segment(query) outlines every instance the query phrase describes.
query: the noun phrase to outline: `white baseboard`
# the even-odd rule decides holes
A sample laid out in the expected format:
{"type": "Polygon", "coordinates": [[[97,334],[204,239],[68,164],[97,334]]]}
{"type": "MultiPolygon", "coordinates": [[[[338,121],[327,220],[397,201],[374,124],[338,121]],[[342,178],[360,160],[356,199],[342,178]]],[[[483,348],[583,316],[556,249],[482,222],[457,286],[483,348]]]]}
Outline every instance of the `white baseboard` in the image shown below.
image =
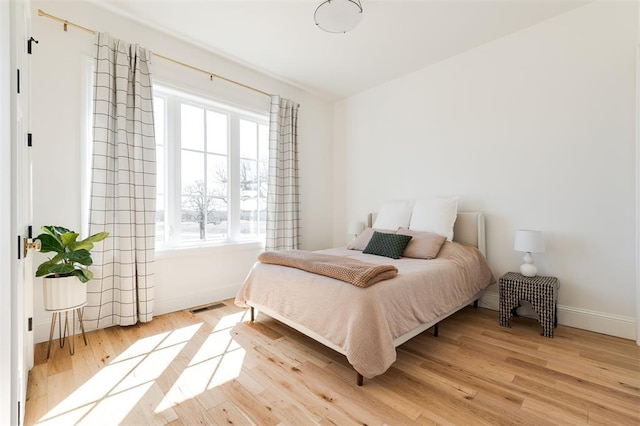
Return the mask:
{"type": "MultiPolygon", "coordinates": [[[[636,318],[627,317],[563,305],[558,305],[558,323],[563,325],[614,336],[632,340],[636,340],[636,318]]],[[[159,315],[190,308],[234,297],[239,289],[240,285],[232,285],[221,288],[217,288],[206,291],[177,295],[173,297],[155,301],[154,314],[159,315]]],[[[50,320],[37,322],[34,326],[34,343],[49,341],[50,320]]],[[[479,306],[498,311],[499,307],[499,296],[497,292],[487,292],[479,301],[479,306]]],[[[76,324],[76,331],[79,332],[79,326],[76,324]]],[[[54,338],[57,337],[57,329],[54,334],[54,338]]],[[[88,327],[85,331],[91,331],[88,327]]]]}
{"type": "MultiPolygon", "coordinates": [[[[180,294],[170,298],[160,299],[156,299],[154,305],[154,315],[159,315],[182,310],[235,297],[241,285],[237,284],[205,291],[195,292],[187,294],[180,294]]],[[[51,323],[51,317],[34,323],[34,343],[48,342],[51,323]]],[[[80,328],[76,318],[76,334],[80,333],[80,328]]],[[[54,331],[54,340],[58,337],[58,326],[54,331]]],[[[85,331],[91,331],[97,329],[92,327],[86,326],[85,331]]],[[[69,321],[71,321],[71,313],[69,313],[69,321]]]]}
{"type": "Polygon", "coordinates": [[[478,305],[481,307],[490,309],[498,311],[499,309],[499,297],[498,293],[494,292],[489,292],[487,291],[479,301],[478,305]]]}
{"type": "Polygon", "coordinates": [[[583,329],[600,333],[628,339],[635,340],[636,334],[636,319],[631,317],[627,317],[561,305],[558,305],[558,322],[564,325],[583,329]]]}
{"type": "MultiPolygon", "coordinates": [[[[559,304],[557,308],[558,316],[558,323],[564,325],[595,332],[632,340],[636,340],[636,319],[632,317],[628,317],[573,307],[559,304]]],[[[488,292],[479,300],[479,306],[490,309],[499,310],[499,294],[496,292],[488,292]]]]}

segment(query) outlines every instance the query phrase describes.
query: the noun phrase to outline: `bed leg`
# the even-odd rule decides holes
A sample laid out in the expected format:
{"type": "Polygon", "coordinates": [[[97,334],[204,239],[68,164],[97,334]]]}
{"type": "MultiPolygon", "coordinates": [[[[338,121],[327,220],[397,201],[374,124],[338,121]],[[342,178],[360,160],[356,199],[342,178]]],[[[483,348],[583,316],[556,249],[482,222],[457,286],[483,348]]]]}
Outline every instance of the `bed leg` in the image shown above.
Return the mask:
{"type": "Polygon", "coordinates": [[[254,309],[254,307],[250,307],[250,322],[253,323],[255,318],[254,309]]]}
{"type": "Polygon", "coordinates": [[[359,373],[357,373],[357,386],[363,386],[363,376],[359,373]]]}
{"type": "Polygon", "coordinates": [[[437,322],[434,326],[434,328],[433,333],[434,337],[438,337],[438,332],[439,332],[438,328],[438,324],[437,322]]]}
{"type": "Polygon", "coordinates": [[[475,309],[479,308],[478,307],[478,299],[476,299],[473,303],[474,310],[475,309]]]}

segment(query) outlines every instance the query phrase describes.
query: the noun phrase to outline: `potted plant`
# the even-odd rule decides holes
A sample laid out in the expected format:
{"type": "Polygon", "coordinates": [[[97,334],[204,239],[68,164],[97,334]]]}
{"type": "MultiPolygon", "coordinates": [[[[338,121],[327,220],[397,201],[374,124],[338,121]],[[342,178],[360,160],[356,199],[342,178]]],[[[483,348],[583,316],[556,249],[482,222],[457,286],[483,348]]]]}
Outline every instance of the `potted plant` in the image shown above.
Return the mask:
{"type": "Polygon", "coordinates": [[[86,288],[85,283],[93,278],[93,274],[88,268],[93,262],[90,251],[94,248],[94,243],[104,240],[109,235],[106,231],[95,234],[83,240],[78,240],[79,234],[59,226],[42,226],[42,234],[36,237],[41,243],[41,253],[56,252],[54,256],[38,266],[35,277],[43,277],[43,287],[45,310],[50,311],[68,310],[82,306],[86,303],[86,288]]]}

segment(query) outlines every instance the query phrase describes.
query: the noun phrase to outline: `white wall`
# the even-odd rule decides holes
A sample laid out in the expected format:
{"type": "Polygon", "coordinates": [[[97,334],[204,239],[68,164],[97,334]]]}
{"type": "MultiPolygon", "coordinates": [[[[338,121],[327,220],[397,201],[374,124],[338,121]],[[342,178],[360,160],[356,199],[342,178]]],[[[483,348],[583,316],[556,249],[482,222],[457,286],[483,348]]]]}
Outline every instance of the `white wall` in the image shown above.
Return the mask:
{"type": "MultiPolygon", "coordinates": [[[[93,36],[71,27],[65,34],[61,24],[37,15],[38,8],[62,18],[96,30],[108,32],[115,37],[137,43],[154,51],[281,96],[293,99],[301,104],[299,120],[302,226],[302,247],[308,249],[325,248],[331,246],[332,212],[331,181],[332,104],[304,91],[214,55],[189,44],[84,2],[33,1],[33,36],[40,41],[32,58],[32,112],[34,140],[33,157],[34,229],[46,224],[59,224],[78,231],[81,227],[80,196],[81,73],[83,57],[93,55],[93,36]]],[[[156,264],[156,314],[177,310],[234,296],[261,249],[256,244],[227,248],[208,248],[159,254],[156,264]]],[[[209,82],[209,77],[156,58],[152,70],[154,78],[228,102],[267,112],[270,98],[220,81],[209,82]]],[[[42,309],[41,280],[35,280],[35,307],[36,341],[46,340],[50,318],[42,309]]]]}
{"type": "MultiPolygon", "coordinates": [[[[334,186],[334,243],[343,243],[347,222],[360,219],[391,198],[414,198],[427,195],[461,195],[461,209],[485,211],[487,218],[488,260],[496,277],[521,265],[521,254],[512,250],[514,232],[520,228],[543,230],[548,251],[535,257],[540,274],[558,276],[562,284],[559,295],[559,319],[560,323],[635,339],[635,232],[635,76],[638,19],[637,2],[607,2],[590,4],[340,102],[335,108],[334,163],[346,165],[334,181],[347,183],[334,186]]],[[[484,303],[497,306],[496,285],[484,303]]]]}

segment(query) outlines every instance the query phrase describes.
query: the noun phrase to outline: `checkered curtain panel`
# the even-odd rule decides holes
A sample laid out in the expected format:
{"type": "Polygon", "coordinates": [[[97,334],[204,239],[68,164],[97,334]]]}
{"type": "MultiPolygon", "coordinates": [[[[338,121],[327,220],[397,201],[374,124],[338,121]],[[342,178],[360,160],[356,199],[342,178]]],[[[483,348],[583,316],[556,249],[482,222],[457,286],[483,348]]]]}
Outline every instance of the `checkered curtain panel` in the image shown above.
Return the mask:
{"type": "Polygon", "coordinates": [[[152,86],[149,68],[149,52],[141,47],[115,39],[104,33],[96,35],[96,64],[94,88],[94,127],[90,219],[90,234],[105,231],[111,233],[107,239],[97,244],[92,252],[94,261],[94,279],[88,283],[87,303],[83,319],[88,327],[101,328],[113,325],[127,325],[151,321],[153,313],[155,229],[156,193],[156,173],[152,86]]]}
{"type": "Polygon", "coordinates": [[[287,99],[282,99],[278,96],[272,96],[270,110],[269,171],[267,205],[266,240],[266,251],[289,249],[297,249],[299,245],[300,218],[299,202],[297,121],[299,104],[287,99]]]}

